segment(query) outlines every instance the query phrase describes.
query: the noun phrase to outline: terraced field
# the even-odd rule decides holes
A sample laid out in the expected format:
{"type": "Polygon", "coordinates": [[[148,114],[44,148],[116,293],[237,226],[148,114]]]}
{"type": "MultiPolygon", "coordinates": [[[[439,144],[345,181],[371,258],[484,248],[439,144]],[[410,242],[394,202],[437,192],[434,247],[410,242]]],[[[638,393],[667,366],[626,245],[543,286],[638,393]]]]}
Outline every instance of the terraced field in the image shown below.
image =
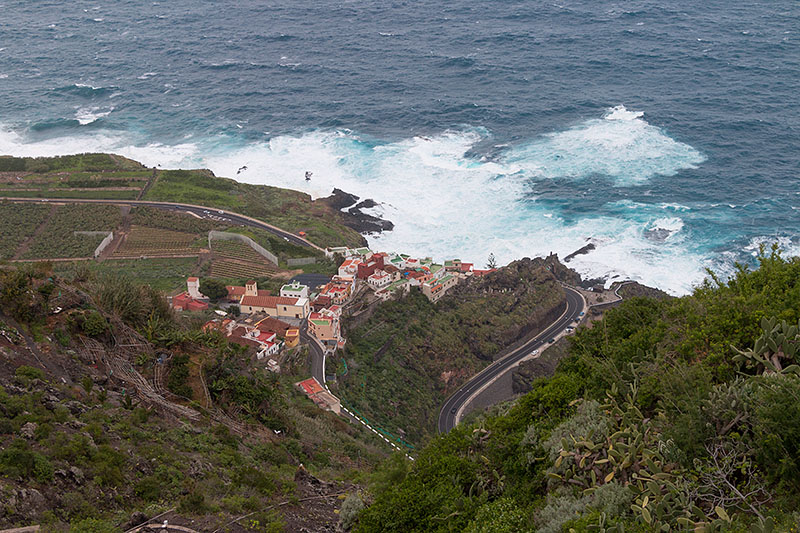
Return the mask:
{"type": "Polygon", "coordinates": [[[242,262],[226,259],[214,259],[208,276],[223,280],[239,280],[253,278],[273,277],[278,271],[276,267],[270,263],[266,262],[259,264],[256,263],[242,262]]]}
{"type": "Polygon", "coordinates": [[[133,257],[159,255],[182,255],[199,253],[203,242],[202,238],[196,234],[174,231],[165,229],[139,226],[132,226],[124,241],[114,253],[113,257],[133,257]]]}
{"type": "Polygon", "coordinates": [[[258,264],[268,263],[268,260],[259,254],[249,246],[243,243],[232,241],[227,241],[214,239],[211,243],[211,250],[215,258],[224,258],[250,262],[258,264]]]}
{"type": "Polygon", "coordinates": [[[0,205],[0,259],[8,259],[14,256],[17,249],[36,229],[46,218],[48,213],[51,209],[50,205],[28,204],[14,204],[3,201],[0,205]]]}

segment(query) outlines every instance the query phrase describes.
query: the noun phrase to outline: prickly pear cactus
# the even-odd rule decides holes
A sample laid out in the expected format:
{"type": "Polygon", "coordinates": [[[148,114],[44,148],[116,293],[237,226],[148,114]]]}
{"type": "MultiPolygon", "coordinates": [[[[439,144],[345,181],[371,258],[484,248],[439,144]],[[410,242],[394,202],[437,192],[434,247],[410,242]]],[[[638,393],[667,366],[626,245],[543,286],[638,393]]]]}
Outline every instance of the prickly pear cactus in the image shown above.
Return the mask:
{"type": "Polygon", "coordinates": [[[800,321],[796,324],[789,324],[784,320],[779,322],[775,317],[768,318],[764,317],[761,321],[762,334],[757,338],[752,348],[743,351],[732,347],[736,353],[733,360],[746,369],[758,373],[792,373],[800,375],[800,367],[797,363],[800,350],[800,321]]]}

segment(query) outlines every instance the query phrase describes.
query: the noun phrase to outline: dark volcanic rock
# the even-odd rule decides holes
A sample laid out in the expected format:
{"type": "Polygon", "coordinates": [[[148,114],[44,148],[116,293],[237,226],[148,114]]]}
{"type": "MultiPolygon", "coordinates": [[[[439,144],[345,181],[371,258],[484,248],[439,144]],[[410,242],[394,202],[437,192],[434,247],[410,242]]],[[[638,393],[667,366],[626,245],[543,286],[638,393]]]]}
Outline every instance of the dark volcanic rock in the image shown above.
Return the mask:
{"type": "Polygon", "coordinates": [[[331,196],[319,200],[341,213],[345,225],[363,234],[376,233],[392,230],[394,226],[392,222],[363,212],[361,210],[377,206],[379,204],[371,199],[366,199],[359,202],[360,198],[357,196],[335,188],[331,196]]]}
{"type": "Polygon", "coordinates": [[[320,199],[336,210],[342,210],[357,203],[360,197],[346,192],[335,187],[331,196],[320,199]]]}
{"type": "Polygon", "coordinates": [[[568,263],[570,260],[579,255],[584,255],[595,249],[597,247],[593,243],[589,243],[572,253],[566,256],[563,261],[564,263],[568,263]]]}
{"type": "Polygon", "coordinates": [[[661,290],[644,285],[637,282],[625,282],[618,290],[618,294],[625,299],[640,296],[658,299],[664,299],[673,298],[669,294],[661,290]]]}
{"type": "Polygon", "coordinates": [[[568,340],[565,338],[560,338],[555,344],[547,346],[538,357],[522,362],[517,368],[512,371],[512,388],[514,393],[526,393],[532,390],[531,383],[535,380],[542,377],[548,377],[553,375],[560,360],[568,354],[568,340]]]}

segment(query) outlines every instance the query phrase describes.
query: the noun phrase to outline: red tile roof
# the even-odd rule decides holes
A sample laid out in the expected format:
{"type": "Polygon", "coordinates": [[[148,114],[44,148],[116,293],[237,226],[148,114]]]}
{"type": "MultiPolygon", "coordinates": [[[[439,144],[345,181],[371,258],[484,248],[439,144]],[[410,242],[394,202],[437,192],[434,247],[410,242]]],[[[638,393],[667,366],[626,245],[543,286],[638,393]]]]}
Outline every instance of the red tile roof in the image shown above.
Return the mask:
{"type": "Polygon", "coordinates": [[[297,384],[304,390],[306,394],[311,396],[324,391],[321,385],[313,378],[309,378],[297,384]]]}
{"type": "Polygon", "coordinates": [[[266,308],[277,308],[278,305],[296,305],[298,300],[297,298],[287,297],[263,296],[259,294],[258,296],[243,296],[241,300],[241,305],[266,308]]]}
{"type": "Polygon", "coordinates": [[[287,330],[292,329],[291,325],[280,320],[270,317],[268,317],[255,324],[259,329],[264,330],[275,332],[279,337],[285,337],[287,330]]]}
{"type": "Polygon", "coordinates": [[[196,277],[190,277],[186,279],[188,280],[186,281],[191,282],[198,281],[198,278],[196,277]]]}
{"type": "Polygon", "coordinates": [[[228,291],[228,296],[230,300],[235,298],[237,299],[245,294],[245,287],[237,286],[225,286],[228,291]]]}
{"type": "Polygon", "coordinates": [[[208,309],[208,304],[194,299],[189,296],[188,293],[184,292],[172,298],[172,307],[186,310],[195,311],[208,309]]]}

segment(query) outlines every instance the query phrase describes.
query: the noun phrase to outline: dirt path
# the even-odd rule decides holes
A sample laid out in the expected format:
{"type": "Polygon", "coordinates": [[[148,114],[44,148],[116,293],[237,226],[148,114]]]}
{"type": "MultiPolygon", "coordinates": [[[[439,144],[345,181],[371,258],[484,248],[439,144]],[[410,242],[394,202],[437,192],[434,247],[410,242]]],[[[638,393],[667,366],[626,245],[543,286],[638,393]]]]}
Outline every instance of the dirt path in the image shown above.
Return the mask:
{"type": "Polygon", "coordinates": [[[32,235],[31,235],[24,241],[20,245],[11,260],[17,260],[28,251],[35,238],[39,236],[52,218],[59,206],[55,205],[52,205],[50,210],[47,216],[41,224],[36,229],[32,235]]]}
{"type": "Polygon", "coordinates": [[[122,220],[119,227],[114,230],[114,238],[108,246],[106,246],[97,259],[99,263],[111,257],[113,253],[117,250],[127,237],[130,230],[131,222],[130,217],[131,205],[124,205],[120,207],[122,216],[122,220]]]}
{"type": "Polygon", "coordinates": [[[192,270],[192,276],[199,277],[203,271],[204,268],[208,263],[210,271],[211,253],[204,251],[198,255],[198,261],[194,266],[192,270]]]}
{"type": "Polygon", "coordinates": [[[142,188],[137,196],[136,200],[142,200],[147,192],[151,187],[158,179],[158,174],[157,170],[153,167],[153,172],[150,178],[147,182],[142,188]]]}

